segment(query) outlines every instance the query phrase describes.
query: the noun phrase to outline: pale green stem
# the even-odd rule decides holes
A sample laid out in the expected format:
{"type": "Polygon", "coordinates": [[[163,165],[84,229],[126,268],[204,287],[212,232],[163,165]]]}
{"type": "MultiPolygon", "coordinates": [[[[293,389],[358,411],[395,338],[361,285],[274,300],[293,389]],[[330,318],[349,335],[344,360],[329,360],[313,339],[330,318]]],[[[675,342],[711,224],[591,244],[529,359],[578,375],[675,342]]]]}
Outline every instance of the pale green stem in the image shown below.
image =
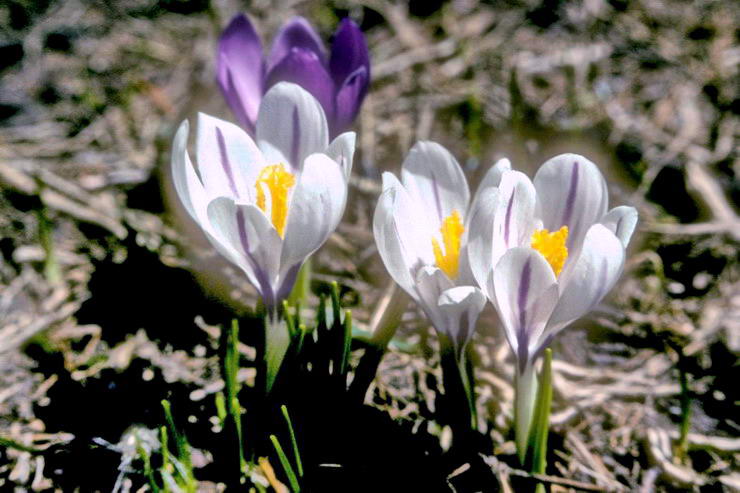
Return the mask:
{"type": "Polygon", "coordinates": [[[276,311],[265,313],[265,360],[267,373],[265,390],[269,393],[282,364],[283,360],[291,342],[291,338],[288,329],[287,324],[282,321],[276,311]]]}
{"type": "MultiPolygon", "coordinates": [[[[553,390],[552,385],[552,350],[548,348],[544,351],[542,368],[539,380],[539,388],[537,394],[537,400],[535,413],[533,421],[533,428],[531,431],[530,448],[532,451],[532,465],[531,472],[542,474],[546,473],[547,459],[547,447],[549,431],[549,420],[550,416],[553,390]]],[[[545,488],[543,484],[539,483],[536,488],[536,493],[545,493],[545,488]]]]}
{"type": "Polygon", "coordinates": [[[526,365],[522,373],[517,365],[515,380],[515,437],[518,456],[522,465],[526,464],[525,463],[528,441],[531,427],[535,401],[537,393],[537,379],[535,369],[533,364],[526,365]]]}
{"type": "Polygon", "coordinates": [[[40,242],[45,254],[44,265],[44,274],[48,282],[52,284],[56,284],[60,282],[62,278],[61,273],[56,254],[53,237],[53,226],[46,213],[46,208],[42,206],[37,212],[37,217],[38,221],[40,242]]]}

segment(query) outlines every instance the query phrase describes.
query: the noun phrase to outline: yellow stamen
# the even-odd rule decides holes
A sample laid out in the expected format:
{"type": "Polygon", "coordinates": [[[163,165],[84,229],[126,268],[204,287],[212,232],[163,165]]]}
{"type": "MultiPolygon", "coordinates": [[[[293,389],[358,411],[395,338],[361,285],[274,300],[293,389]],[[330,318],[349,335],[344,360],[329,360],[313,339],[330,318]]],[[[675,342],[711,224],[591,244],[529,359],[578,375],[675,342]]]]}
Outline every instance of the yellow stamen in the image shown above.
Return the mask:
{"type": "Polygon", "coordinates": [[[458,275],[459,263],[459,257],[461,242],[461,238],[464,231],[464,227],[460,213],[454,209],[452,213],[443,220],[440,230],[444,247],[444,254],[436,238],[432,238],[432,245],[436,263],[439,268],[451,279],[455,279],[458,275]]]}
{"type": "Polygon", "coordinates": [[[256,201],[258,206],[263,212],[267,212],[266,202],[265,187],[269,190],[271,201],[271,219],[274,226],[280,236],[283,237],[287,219],[288,207],[288,195],[289,191],[295,184],[295,176],[286,170],[283,164],[277,164],[264,167],[260,172],[255,185],[257,193],[256,201]]]}
{"type": "Polygon", "coordinates": [[[551,266],[556,276],[558,277],[568,256],[568,251],[566,243],[568,235],[568,226],[563,226],[557,231],[551,233],[546,229],[536,230],[532,236],[531,241],[531,247],[541,253],[551,266]]]}

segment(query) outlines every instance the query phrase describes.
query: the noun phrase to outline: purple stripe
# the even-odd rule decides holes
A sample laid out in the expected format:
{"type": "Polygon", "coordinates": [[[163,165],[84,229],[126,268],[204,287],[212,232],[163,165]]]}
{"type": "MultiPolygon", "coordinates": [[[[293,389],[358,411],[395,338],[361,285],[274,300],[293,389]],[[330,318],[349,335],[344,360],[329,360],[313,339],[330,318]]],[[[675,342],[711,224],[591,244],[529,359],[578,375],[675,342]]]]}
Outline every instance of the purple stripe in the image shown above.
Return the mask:
{"type": "Polygon", "coordinates": [[[244,214],[242,208],[237,208],[235,217],[237,224],[239,239],[246,258],[254,270],[255,276],[260,285],[258,288],[263,299],[263,303],[269,308],[275,307],[275,296],[269,279],[265,272],[250,252],[248,239],[246,229],[246,223],[244,214]]]}
{"type": "Polygon", "coordinates": [[[574,160],[572,171],[571,173],[570,186],[563,215],[562,224],[565,225],[569,225],[572,217],[579,181],[579,162],[574,160]]]}
{"type": "Polygon", "coordinates": [[[508,248],[509,244],[510,228],[511,216],[513,207],[513,203],[516,190],[516,188],[513,188],[507,207],[506,215],[505,219],[504,236],[505,244],[508,248]]]}
{"type": "Polygon", "coordinates": [[[239,196],[236,186],[230,162],[227,151],[224,137],[219,127],[215,127],[217,140],[219,148],[221,162],[223,170],[226,175],[233,194],[237,197],[239,196]]]}
{"type": "Polygon", "coordinates": [[[292,139],[290,153],[291,166],[295,169],[300,169],[303,163],[299,162],[300,140],[301,135],[300,132],[300,123],[297,105],[293,108],[292,121],[292,139]]]}
{"type": "Polygon", "coordinates": [[[246,232],[245,219],[244,214],[242,209],[237,206],[236,215],[236,219],[239,237],[243,252],[248,256],[250,255],[248,240],[246,232]]]}
{"type": "Polygon", "coordinates": [[[526,324],[526,314],[528,294],[530,286],[531,276],[531,261],[529,258],[523,266],[519,287],[517,304],[518,303],[520,331],[524,331],[526,324]]]}
{"type": "Polygon", "coordinates": [[[518,354],[517,359],[522,371],[526,365],[528,356],[528,334],[526,325],[527,313],[527,302],[531,279],[531,260],[528,258],[523,267],[519,286],[517,303],[519,312],[519,325],[517,333],[517,340],[518,354]]]}
{"type": "Polygon", "coordinates": [[[444,219],[441,202],[436,177],[433,173],[431,177],[432,181],[432,185],[434,196],[435,201],[437,208],[438,215],[440,219],[440,221],[444,221],[444,219]]]}

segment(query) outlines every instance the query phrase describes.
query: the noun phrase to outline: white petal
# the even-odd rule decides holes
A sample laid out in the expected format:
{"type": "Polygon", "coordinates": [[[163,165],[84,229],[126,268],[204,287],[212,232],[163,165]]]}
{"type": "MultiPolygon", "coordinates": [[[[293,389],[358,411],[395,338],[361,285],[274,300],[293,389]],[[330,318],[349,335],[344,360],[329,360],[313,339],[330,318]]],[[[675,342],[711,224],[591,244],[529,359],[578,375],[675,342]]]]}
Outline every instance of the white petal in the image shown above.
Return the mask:
{"type": "Polygon", "coordinates": [[[620,240],[606,227],[600,224],[595,224],[588,230],[580,253],[567,279],[562,279],[565,272],[561,275],[561,296],[548,325],[547,336],[551,338],[557,332],[595,307],[611,289],[619,277],[623,269],[625,253],[624,248],[620,240]]]}
{"type": "Polygon", "coordinates": [[[443,291],[438,300],[439,310],[446,320],[446,325],[443,329],[460,350],[472,338],[478,317],[485,306],[486,298],[480,290],[471,286],[459,286],[443,291]]]}
{"type": "Polygon", "coordinates": [[[508,158],[501,158],[493,166],[489,168],[478,186],[473,202],[473,205],[482,191],[492,187],[499,187],[502,176],[505,171],[511,170],[511,164],[508,158]]]}
{"type": "Polygon", "coordinates": [[[498,188],[490,187],[479,193],[471,209],[466,230],[468,262],[474,278],[477,283],[490,299],[493,299],[493,293],[487,291],[487,282],[493,267],[493,239],[494,219],[498,195],[498,188]]]}
{"type": "MultiPolygon", "coordinates": [[[[380,254],[387,266],[403,265],[411,274],[411,279],[415,278],[417,270],[423,265],[434,265],[434,258],[431,239],[435,231],[429,220],[428,214],[416,203],[412,199],[405,188],[393,174],[385,172],[383,176],[383,187],[384,191],[377,207],[374,222],[374,230],[380,254]],[[399,251],[401,256],[396,256],[399,251]]],[[[397,281],[402,287],[402,283],[397,281]]]]}
{"type": "Polygon", "coordinates": [[[215,239],[228,250],[237,254],[237,264],[244,270],[252,284],[259,290],[267,307],[275,307],[275,292],[280,263],[281,239],[267,217],[257,207],[247,204],[238,204],[230,197],[220,197],[213,200],[208,207],[208,213],[215,239]]]}
{"type": "Polygon", "coordinates": [[[256,136],[259,147],[274,159],[285,159],[296,172],[301,170],[305,159],[312,154],[325,152],[329,142],[327,122],[324,112],[317,100],[309,93],[296,84],[281,82],[271,88],[264,97],[261,104],[256,125],[256,136]],[[275,150],[279,153],[271,152],[275,150]]]}
{"type": "Polygon", "coordinates": [[[495,266],[506,250],[515,247],[528,247],[531,242],[531,237],[536,227],[535,216],[537,198],[534,186],[528,177],[519,171],[504,171],[499,188],[494,221],[492,262],[495,266]]]}
{"type": "Polygon", "coordinates": [[[188,120],[184,120],[179,127],[173,141],[171,163],[173,180],[176,192],[188,213],[202,227],[208,226],[206,211],[208,196],[192,164],[187,151],[187,143],[189,128],[188,120]]]}
{"type": "Polygon", "coordinates": [[[414,298],[418,297],[414,290],[414,283],[411,272],[410,258],[403,248],[393,214],[395,205],[397,190],[389,188],[382,193],[377,202],[373,220],[373,232],[377,248],[386,268],[390,275],[397,284],[414,298]]]}
{"type": "Polygon", "coordinates": [[[605,180],[596,165],[584,157],[576,154],[562,154],[547,161],[539,169],[534,179],[544,227],[554,232],[565,225],[569,230],[567,245],[570,253],[577,253],[588,229],[606,213],[608,205],[608,193],[605,180]]]}
{"type": "Polygon", "coordinates": [[[517,247],[506,252],[493,270],[493,279],[497,309],[505,330],[505,334],[520,365],[525,365],[530,358],[530,348],[542,332],[557,301],[558,295],[556,279],[552,269],[542,255],[530,248],[517,247]]]}
{"type": "Polygon", "coordinates": [[[341,165],[325,154],[312,154],[305,159],[304,168],[290,202],[287,223],[285,231],[281,265],[283,271],[302,264],[304,260],[322,246],[337,226],[343,214],[347,195],[347,183],[341,165]]]}
{"type": "Polygon", "coordinates": [[[418,142],[410,151],[403,163],[401,180],[412,200],[429,215],[434,215],[439,224],[455,210],[464,216],[467,212],[470,196],[466,179],[460,166],[454,157],[441,145],[431,142],[418,142]]]}
{"type": "Polygon", "coordinates": [[[342,165],[347,181],[349,179],[353,165],[353,159],[355,150],[356,136],[355,132],[345,132],[334,139],[331,143],[326,151],[327,155],[342,165]]]}
{"type": "Polygon", "coordinates": [[[430,266],[424,266],[419,269],[415,280],[416,300],[429,319],[436,330],[447,333],[447,320],[443,312],[439,307],[439,300],[442,293],[455,287],[454,283],[438,268],[430,266]]]}
{"type": "Polygon", "coordinates": [[[263,155],[249,135],[236,125],[199,112],[196,147],[198,167],[204,186],[211,197],[222,196],[228,196],[238,198],[243,201],[254,201],[256,177],[264,162],[263,155]]]}
{"type": "Polygon", "coordinates": [[[635,229],[638,219],[638,214],[635,208],[627,206],[618,206],[609,211],[601,220],[600,223],[607,227],[611,231],[620,239],[624,248],[627,248],[628,244],[635,229]]]}

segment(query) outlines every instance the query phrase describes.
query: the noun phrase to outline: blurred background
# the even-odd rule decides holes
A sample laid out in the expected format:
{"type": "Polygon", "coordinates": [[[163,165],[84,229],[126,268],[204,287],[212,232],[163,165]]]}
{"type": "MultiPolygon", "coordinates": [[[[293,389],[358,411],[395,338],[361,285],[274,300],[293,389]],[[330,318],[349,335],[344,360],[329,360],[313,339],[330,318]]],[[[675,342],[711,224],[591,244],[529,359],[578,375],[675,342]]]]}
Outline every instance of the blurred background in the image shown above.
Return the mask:
{"type": "MultiPolygon", "coordinates": [[[[622,281],[590,319],[577,322],[555,342],[555,393],[549,473],[578,482],[552,486],[560,491],[740,491],[740,403],[738,360],[740,349],[739,89],[740,3],[731,1],[626,0],[534,1],[338,1],[122,0],[4,0],[0,5],[0,485],[3,489],[103,491],[135,489],[142,482],[126,434],[161,425],[160,399],[167,395],[183,413],[183,427],[203,454],[199,477],[209,492],[219,477],[208,448],[213,393],[220,388],[217,352],[220,326],[255,303],[253,290],[214,253],[174,200],[168,170],[171,140],[179,122],[201,111],[234,121],[215,83],[216,40],[233,14],[246,11],[267,44],[279,26],[293,14],[307,16],[327,42],[340,19],[350,15],[365,31],[371,52],[372,86],[356,124],[358,143],[350,200],[342,226],[318,255],[313,291],[323,293],[335,278],[360,327],[365,326],[389,282],[372,240],[371,221],[382,171],[397,171],[406,152],[418,139],[436,140],[451,149],[474,184],[495,160],[505,156],[531,176],[542,162],[560,152],[577,152],[596,162],[610,183],[611,203],[637,206],[641,218],[622,281]],[[690,428],[685,454],[676,442],[688,411],[690,428]]],[[[334,442],[352,474],[375,476],[388,492],[415,484],[425,491],[507,491],[512,387],[510,357],[492,310],[484,312],[476,339],[478,392],[484,444],[467,454],[449,454],[449,431],[433,419],[441,382],[434,338],[423,317],[410,306],[399,337],[403,341],[387,355],[366,403],[374,409],[372,421],[386,445],[370,458],[361,442],[334,442]]],[[[345,491],[335,479],[316,491],[345,491]]]]}

